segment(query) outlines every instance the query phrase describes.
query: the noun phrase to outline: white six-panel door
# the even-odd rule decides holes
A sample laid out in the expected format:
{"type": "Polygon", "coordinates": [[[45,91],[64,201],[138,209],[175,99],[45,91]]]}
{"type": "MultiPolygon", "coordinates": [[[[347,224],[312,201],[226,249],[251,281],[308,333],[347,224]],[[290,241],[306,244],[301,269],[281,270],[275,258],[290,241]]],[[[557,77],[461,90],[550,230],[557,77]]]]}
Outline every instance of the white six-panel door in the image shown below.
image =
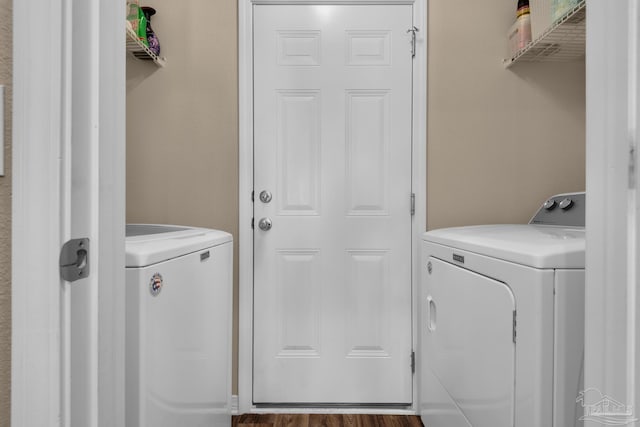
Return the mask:
{"type": "Polygon", "coordinates": [[[411,266],[412,64],[411,43],[412,7],[408,5],[349,6],[345,5],[256,5],[254,11],[254,220],[254,403],[405,404],[412,403],[411,341],[411,266]],[[272,228],[265,231],[258,226],[262,218],[271,220],[272,228]],[[266,203],[259,197],[262,190],[271,193],[272,199],[266,203]]]}

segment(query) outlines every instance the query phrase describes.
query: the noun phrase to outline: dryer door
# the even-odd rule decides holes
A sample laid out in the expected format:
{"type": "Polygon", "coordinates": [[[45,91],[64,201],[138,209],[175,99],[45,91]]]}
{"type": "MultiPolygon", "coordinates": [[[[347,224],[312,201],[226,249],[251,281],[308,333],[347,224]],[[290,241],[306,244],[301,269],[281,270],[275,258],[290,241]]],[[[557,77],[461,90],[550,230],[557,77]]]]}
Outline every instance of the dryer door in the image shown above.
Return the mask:
{"type": "Polygon", "coordinates": [[[505,427],[514,425],[515,361],[514,317],[515,300],[510,288],[503,283],[475,273],[455,265],[430,257],[423,281],[425,301],[422,302],[425,313],[424,338],[426,355],[424,385],[426,409],[423,413],[425,424],[431,427],[471,426],[476,427],[505,427]]]}

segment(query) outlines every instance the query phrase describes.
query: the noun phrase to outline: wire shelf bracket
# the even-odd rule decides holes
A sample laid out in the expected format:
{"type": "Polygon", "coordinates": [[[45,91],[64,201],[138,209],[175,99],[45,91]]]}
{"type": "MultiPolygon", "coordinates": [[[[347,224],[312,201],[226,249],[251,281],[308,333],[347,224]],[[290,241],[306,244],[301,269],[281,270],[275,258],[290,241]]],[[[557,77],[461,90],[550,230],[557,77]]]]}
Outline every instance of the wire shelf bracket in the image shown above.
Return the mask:
{"type": "Polygon", "coordinates": [[[140,41],[137,35],[131,28],[127,28],[126,45],[126,49],[131,55],[137,59],[141,60],[152,61],[160,67],[164,67],[166,64],[166,58],[158,56],[154,53],[145,45],[140,41]]]}

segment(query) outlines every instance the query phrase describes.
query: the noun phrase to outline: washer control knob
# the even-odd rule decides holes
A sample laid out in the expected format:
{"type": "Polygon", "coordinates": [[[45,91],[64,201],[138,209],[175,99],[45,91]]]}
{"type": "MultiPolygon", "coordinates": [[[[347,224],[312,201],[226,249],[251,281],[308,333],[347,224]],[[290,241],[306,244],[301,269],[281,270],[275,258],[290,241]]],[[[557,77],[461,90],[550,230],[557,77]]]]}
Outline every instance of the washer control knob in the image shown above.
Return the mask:
{"type": "Polygon", "coordinates": [[[543,208],[547,210],[551,210],[555,208],[556,206],[556,201],[553,199],[549,199],[543,204],[543,208]]]}
{"type": "Polygon", "coordinates": [[[559,203],[559,207],[564,210],[566,210],[572,207],[573,203],[573,201],[569,198],[565,198],[559,203]]]}

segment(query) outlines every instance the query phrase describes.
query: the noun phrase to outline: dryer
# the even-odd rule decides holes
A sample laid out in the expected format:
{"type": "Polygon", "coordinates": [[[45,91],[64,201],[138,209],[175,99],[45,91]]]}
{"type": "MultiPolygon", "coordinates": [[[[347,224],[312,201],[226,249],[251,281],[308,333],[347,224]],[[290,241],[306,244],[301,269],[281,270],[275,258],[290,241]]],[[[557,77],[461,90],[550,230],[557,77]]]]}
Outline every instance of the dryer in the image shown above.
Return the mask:
{"type": "Polygon", "coordinates": [[[424,424],[429,427],[558,427],[581,426],[582,407],[575,402],[582,387],[584,341],[585,193],[558,194],[546,200],[528,224],[471,226],[430,231],[423,235],[421,261],[420,318],[420,411],[424,424]]]}

